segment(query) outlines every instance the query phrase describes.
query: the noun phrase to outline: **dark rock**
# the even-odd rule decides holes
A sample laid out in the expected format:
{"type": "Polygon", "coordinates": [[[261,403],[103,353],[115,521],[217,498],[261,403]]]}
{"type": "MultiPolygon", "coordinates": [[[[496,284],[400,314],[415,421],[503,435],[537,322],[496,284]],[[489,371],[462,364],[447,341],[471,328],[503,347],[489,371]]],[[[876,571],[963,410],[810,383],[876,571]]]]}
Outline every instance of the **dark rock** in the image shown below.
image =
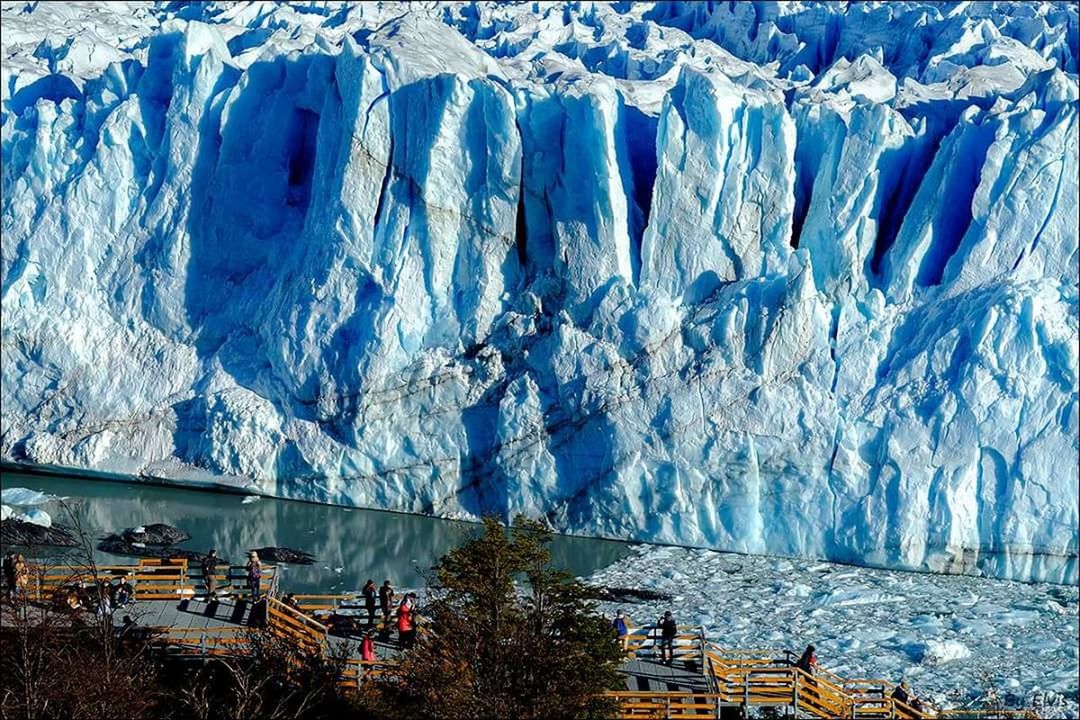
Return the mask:
{"type": "MultiPolygon", "coordinates": [[[[180,558],[186,559],[191,563],[201,563],[207,553],[191,550],[171,547],[167,545],[140,545],[133,543],[118,535],[111,535],[98,542],[97,550],[113,554],[132,557],[169,559],[180,558]]],[[[219,557],[218,562],[223,566],[231,564],[226,560],[219,557]]]]}
{"type": "Polygon", "coordinates": [[[74,547],[78,545],[72,530],[59,526],[45,527],[13,518],[9,518],[0,522],[0,541],[4,546],[11,545],[21,545],[25,546],[40,545],[47,545],[65,547],[74,547]]]}
{"type": "Polygon", "coordinates": [[[313,564],[315,559],[313,555],[304,551],[283,547],[267,546],[269,547],[258,548],[252,549],[257,553],[260,560],[267,562],[286,563],[306,565],[313,564]]]}
{"type": "Polygon", "coordinates": [[[177,528],[161,523],[155,523],[143,526],[141,530],[130,528],[122,533],[123,538],[130,543],[141,543],[149,545],[169,545],[185,541],[191,538],[190,534],[177,528]]]}

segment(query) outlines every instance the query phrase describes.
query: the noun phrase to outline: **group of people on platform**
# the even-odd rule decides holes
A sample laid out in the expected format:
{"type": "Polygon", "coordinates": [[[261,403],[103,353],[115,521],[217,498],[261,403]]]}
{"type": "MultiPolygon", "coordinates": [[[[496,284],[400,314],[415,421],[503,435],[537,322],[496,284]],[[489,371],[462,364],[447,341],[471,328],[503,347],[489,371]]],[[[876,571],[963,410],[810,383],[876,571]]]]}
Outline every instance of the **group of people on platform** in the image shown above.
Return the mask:
{"type": "Polygon", "coordinates": [[[133,602],[135,598],[135,590],[131,578],[125,575],[117,578],[115,584],[112,579],[103,578],[97,581],[96,586],[91,585],[82,587],[66,586],[60,594],[54,593],[54,599],[70,610],[75,611],[92,609],[98,618],[111,617],[113,612],[133,602]]]}
{"type": "MultiPolygon", "coordinates": [[[[678,628],[671,611],[666,611],[657,621],[654,629],[649,632],[656,631],[656,647],[659,651],[660,662],[670,666],[674,661],[674,650],[675,642],[678,632],[678,628]]],[[[625,652],[629,649],[629,630],[623,610],[618,610],[611,624],[621,649],[625,652]]]]}
{"type": "MultiPolygon", "coordinates": [[[[380,587],[371,579],[367,579],[360,593],[366,618],[336,613],[332,613],[326,622],[334,631],[346,634],[361,634],[361,659],[365,661],[377,661],[376,637],[387,640],[393,631],[397,630],[399,645],[404,649],[411,649],[415,644],[417,633],[416,608],[418,595],[413,592],[403,593],[399,602],[395,602],[397,594],[390,580],[386,580],[380,587]],[[381,614],[381,628],[377,631],[377,620],[381,614]]],[[[283,603],[299,611],[304,612],[294,593],[286,593],[282,599],[283,603]]]]}
{"type": "MultiPolygon", "coordinates": [[[[81,581],[74,579],[65,583],[52,592],[52,601],[62,609],[73,612],[84,610],[92,611],[100,618],[111,616],[113,611],[134,601],[135,591],[131,574],[117,577],[103,577],[90,581],[81,581]]],[[[30,566],[22,554],[10,552],[4,555],[2,571],[5,595],[10,601],[18,598],[27,599],[30,576],[30,566]]]]}
{"type": "Polygon", "coordinates": [[[392,627],[396,628],[402,649],[409,649],[414,646],[416,638],[416,613],[417,595],[413,592],[404,593],[396,607],[396,619],[394,615],[395,591],[390,580],[386,580],[378,587],[373,579],[367,579],[360,592],[367,615],[367,624],[368,628],[361,646],[362,660],[375,660],[374,640],[377,610],[381,612],[383,637],[388,637],[392,627]]]}
{"type": "MultiPolygon", "coordinates": [[[[248,560],[245,566],[245,575],[246,587],[251,596],[252,602],[259,602],[262,597],[262,585],[263,568],[257,551],[251,550],[248,556],[248,560]]],[[[219,586],[217,574],[219,565],[221,565],[216,549],[212,548],[202,560],[200,566],[206,591],[207,598],[213,598],[218,594],[219,586]]]]}
{"type": "MultiPolygon", "coordinates": [[[[666,611],[657,621],[655,627],[649,630],[649,634],[656,633],[656,647],[659,653],[660,663],[671,666],[674,660],[674,649],[678,628],[671,611],[666,611]]],[[[891,693],[890,698],[906,705],[918,712],[924,712],[924,706],[911,690],[907,682],[901,682],[891,693]]],[[[789,664],[813,677],[819,668],[815,645],[809,644],[797,660],[789,664]]],[[[611,622],[611,627],[621,648],[624,652],[628,651],[630,634],[624,611],[618,610],[611,622]]]]}

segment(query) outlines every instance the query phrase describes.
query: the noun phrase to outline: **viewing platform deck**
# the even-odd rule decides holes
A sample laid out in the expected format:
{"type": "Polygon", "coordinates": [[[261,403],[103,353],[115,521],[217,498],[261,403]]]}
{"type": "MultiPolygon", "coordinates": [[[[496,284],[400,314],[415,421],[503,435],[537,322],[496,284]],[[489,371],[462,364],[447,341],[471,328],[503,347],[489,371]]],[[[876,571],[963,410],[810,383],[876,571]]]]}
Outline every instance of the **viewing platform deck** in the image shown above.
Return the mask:
{"type": "MultiPolygon", "coordinates": [[[[294,595],[295,607],[281,600],[275,567],[266,566],[257,602],[237,580],[243,568],[231,567],[217,577],[219,593],[208,598],[204,578],[184,560],[165,561],[153,559],[130,565],[38,568],[25,592],[39,608],[45,603],[64,603],[82,593],[83,612],[92,612],[92,593],[103,579],[127,578],[134,586],[134,601],[114,610],[111,617],[120,631],[129,620],[165,653],[200,657],[237,654],[253,630],[265,630],[308,651],[336,654],[347,658],[341,684],[350,688],[394,673],[401,649],[379,613],[372,627],[362,601],[351,595],[294,595]],[[364,662],[358,657],[360,640],[369,628],[375,630],[378,661],[364,662]]],[[[621,667],[626,689],[609,693],[618,703],[620,720],[744,717],[749,710],[771,708],[789,717],[923,720],[931,718],[1006,718],[1037,717],[1033,712],[1010,710],[946,710],[912,706],[891,697],[896,684],[882,679],[844,679],[822,668],[811,674],[793,665],[791,652],[724,649],[707,638],[702,628],[682,628],[674,643],[672,663],[660,662],[656,627],[635,627],[629,618],[626,657],[621,667]]]]}

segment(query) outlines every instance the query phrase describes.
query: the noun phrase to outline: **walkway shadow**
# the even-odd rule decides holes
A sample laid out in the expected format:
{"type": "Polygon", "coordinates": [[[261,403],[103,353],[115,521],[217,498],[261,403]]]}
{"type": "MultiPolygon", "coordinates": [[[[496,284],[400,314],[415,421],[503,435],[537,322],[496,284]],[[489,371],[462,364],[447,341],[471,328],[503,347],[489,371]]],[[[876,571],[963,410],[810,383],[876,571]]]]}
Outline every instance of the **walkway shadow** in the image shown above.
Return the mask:
{"type": "Polygon", "coordinates": [[[197,615],[224,623],[247,626],[258,620],[260,615],[257,603],[253,605],[250,601],[242,599],[235,599],[217,598],[208,601],[198,598],[181,600],[176,609],[181,613],[197,615]]]}

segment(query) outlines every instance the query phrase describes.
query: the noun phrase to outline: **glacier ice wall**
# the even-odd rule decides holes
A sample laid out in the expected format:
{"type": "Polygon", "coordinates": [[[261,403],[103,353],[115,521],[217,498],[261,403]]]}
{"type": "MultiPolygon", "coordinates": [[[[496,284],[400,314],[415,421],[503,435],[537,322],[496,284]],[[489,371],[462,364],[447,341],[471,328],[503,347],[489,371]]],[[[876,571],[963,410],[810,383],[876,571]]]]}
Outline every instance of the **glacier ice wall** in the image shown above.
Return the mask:
{"type": "Polygon", "coordinates": [[[313,4],[3,4],[2,459],[184,481],[229,483],[279,496],[458,517],[525,511],[570,532],[928,570],[1078,583],[1078,25],[1076,4],[787,3],[313,4]]]}

